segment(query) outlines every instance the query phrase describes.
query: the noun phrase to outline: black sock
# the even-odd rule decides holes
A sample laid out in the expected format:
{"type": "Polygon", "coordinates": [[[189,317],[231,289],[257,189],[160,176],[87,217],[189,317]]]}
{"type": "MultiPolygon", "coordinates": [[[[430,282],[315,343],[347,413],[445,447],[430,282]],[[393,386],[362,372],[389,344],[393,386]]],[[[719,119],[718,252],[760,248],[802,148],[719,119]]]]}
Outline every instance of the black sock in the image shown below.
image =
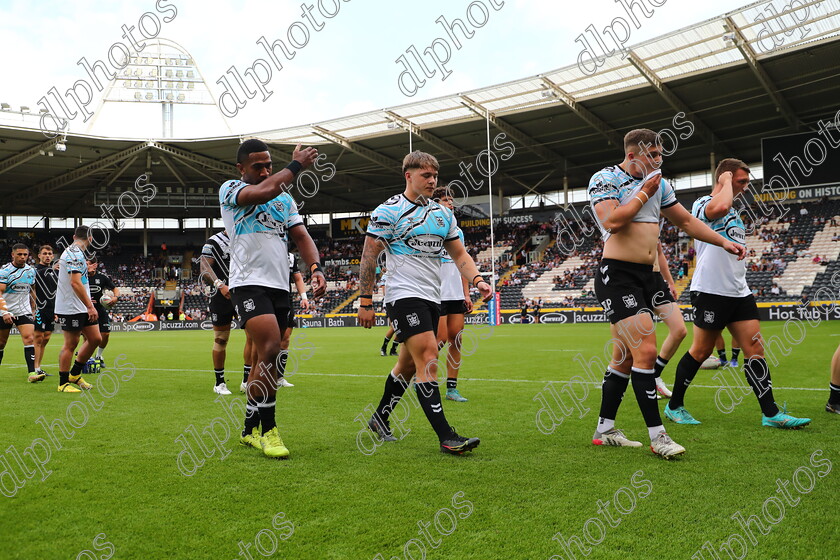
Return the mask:
{"type": "Polygon", "coordinates": [[[1,365],[4,353],[4,349],[0,349],[0,363],[1,365]]]}
{"type": "Polygon", "coordinates": [[[718,350],[719,359],[723,361],[727,361],[725,349],[721,349],[723,350],[718,350]]]}
{"type": "Polygon", "coordinates": [[[69,372],[63,372],[59,371],[59,385],[63,385],[69,382],[69,372]]]}
{"type": "Polygon", "coordinates": [[[243,383],[247,383],[250,375],[252,365],[244,365],[243,383]]]}
{"type": "Polygon", "coordinates": [[[457,378],[447,378],[446,384],[447,388],[447,390],[453,390],[457,388],[457,378]]]}
{"type": "Polygon", "coordinates": [[[691,384],[699,369],[702,363],[695,360],[688,351],[683,356],[678,364],[675,377],[675,381],[672,390],[672,395],[667,406],[672,410],[676,410],[679,407],[684,406],[684,399],[688,386],[691,384]]]}
{"type": "Polygon", "coordinates": [[[774,401],[769,368],[764,358],[753,357],[746,361],[744,368],[745,375],[757,398],[763,414],[768,417],[775,416],[780,411],[774,401]]]}
{"type": "Polygon", "coordinates": [[[431,382],[419,383],[415,382],[415,389],[420,403],[427,418],[438,437],[441,442],[450,436],[452,430],[445,417],[442,407],[442,403],[437,381],[429,381],[431,382]]]}
{"type": "Polygon", "coordinates": [[[657,356],[654,366],[655,377],[661,377],[661,374],[667,364],[670,361],[660,356],[657,356]]]}
{"type": "Polygon", "coordinates": [[[387,338],[384,338],[383,344],[381,348],[384,352],[387,348],[387,346],[390,341],[390,339],[386,337],[387,338]]]}
{"type": "Polygon", "coordinates": [[[277,379],[279,380],[283,378],[285,374],[288,357],[288,350],[281,350],[279,355],[278,364],[277,379]]]}
{"type": "Polygon", "coordinates": [[[258,410],[259,418],[262,428],[262,434],[266,433],[276,426],[275,413],[276,401],[274,396],[265,398],[271,398],[272,400],[263,404],[260,404],[258,410]]]}
{"type": "Polygon", "coordinates": [[[392,345],[391,350],[392,352],[396,351],[397,347],[399,346],[399,342],[395,341],[394,341],[392,345]]]}
{"type": "Polygon", "coordinates": [[[732,358],[733,360],[737,360],[741,350],[740,348],[732,348],[732,358]]]}
{"type": "Polygon", "coordinates": [[[217,386],[225,382],[224,373],[224,368],[220,369],[214,369],[214,373],[216,378],[216,384],[217,386]]]}
{"type": "Polygon", "coordinates": [[[383,395],[376,410],[376,415],[384,421],[387,421],[391,413],[405,392],[408,385],[400,378],[396,378],[393,374],[389,374],[386,379],[383,395]]]}
{"type": "Polygon", "coordinates": [[[840,385],[836,385],[830,382],[830,388],[829,403],[834,404],[840,404],[840,385]]]}
{"type": "Polygon", "coordinates": [[[655,379],[654,370],[645,370],[634,367],[631,370],[631,375],[634,392],[647,427],[661,426],[662,422],[657,403],[655,379]]]}
{"type": "Polygon", "coordinates": [[[76,376],[81,375],[83,367],[86,364],[76,361],[75,360],[71,368],[70,373],[71,376],[76,376]]]}
{"type": "Polygon", "coordinates": [[[28,371],[30,374],[35,372],[34,362],[35,356],[35,351],[34,346],[24,346],[24,350],[25,360],[27,365],[28,371]]]}
{"type": "Polygon", "coordinates": [[[630,379],[630,376],[608,367],[604,375],[604,379],[602,383],[602,396],[599,417],[603,419],[615,420],[618,409],[625,393],[630,379]]]}
{"type": "Polygon", "coordinates": [[[248,435],[252,433],[253,429],[259,426],[260,422],[260,418],[258,406],[258,401],[248,397],[247,401],[243,435],[248,435]]]}

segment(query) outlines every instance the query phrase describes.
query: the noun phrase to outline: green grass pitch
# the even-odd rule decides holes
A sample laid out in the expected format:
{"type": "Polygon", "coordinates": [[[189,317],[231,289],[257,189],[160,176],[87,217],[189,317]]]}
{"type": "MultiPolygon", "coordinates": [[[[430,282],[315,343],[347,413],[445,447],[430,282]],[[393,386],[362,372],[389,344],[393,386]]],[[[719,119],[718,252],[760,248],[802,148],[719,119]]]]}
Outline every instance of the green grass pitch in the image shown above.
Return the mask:
{"type": "MultiPolygon", "coordinates": [[[[443,455],[421,410],[406,402],[400,442],[374,447],[359,422],[377,402],[394,358],[378,356],[384,329],[303,329],[296,331],[294,388],[280,390],[277,423],[292,456],[289,461],[274,461],[239,445],[242,331],[233,332],[228,353],[227,381],[234,394],[222,400],[236,407],[229,417],[212,391],[211,332],[113,333],[106,360],[124,359],[106,375],[86,375],[97,387],[89,399],[56,392],[57,377],[36,385],[26,383],[20,339],[11,337],[0,372],[0,480],[7,495],[0,496],[0,559],[150,558],[436,559],[697,558],[816,559],[829,557],[837,545],[836,507],[840,477],[840,417],[824,413],[831,357],[840,340],[840,323],[824,323],[815,327],[804,324],[805,340],[775,353],[781,363],[772,370],[776,399],[787,401],[790,413],[815,419],[802,431],[784,431],[761,427],[759,407],[750,393],[726,415],[714,403],[721,384],[714,371],[701,371],[687,397],[687,407],[703,425],[678,426],[666,421],[666,429],[687,451],[681,460],[665,461],[642,449],[596,447],[591,444],[600,398],[598,382],[567,384],[574,376],[588,379],[576,355],[602,361],[607,325],[513,325],[475,331],[458,386],[469,403],[443,402],[449,422],[463,435],[481,437],[481,446],[465,457],[443,455]],[[563,403],[541,413],[542,431],[536,421],[550,380],[563,403]],[[38,421],[51,423],[60,418],[74,435],[68,440],[57,426],[52,440],[38,421]],[[28,478],[14,458],[30,448],[22,460],[30,470],[35,456],[44,464],[28,478]],[[200,467],[184,452],[187,441],[200,467]],[[570,390],[582,399],[576,405],[567,397],[570,390]]],[[[630,388],[619,413],[618,424],[630,437],[648,443],[645,427],[630,388]]],[[[55,373],[60,336],[49,345],[44,368],[55,373]]],[[[662,377],[672,385],[675,366],[691,339],[690,335],[662,377]]],[[[782,322],[764,324],[765,337],[784,336],[782,322]]]]}

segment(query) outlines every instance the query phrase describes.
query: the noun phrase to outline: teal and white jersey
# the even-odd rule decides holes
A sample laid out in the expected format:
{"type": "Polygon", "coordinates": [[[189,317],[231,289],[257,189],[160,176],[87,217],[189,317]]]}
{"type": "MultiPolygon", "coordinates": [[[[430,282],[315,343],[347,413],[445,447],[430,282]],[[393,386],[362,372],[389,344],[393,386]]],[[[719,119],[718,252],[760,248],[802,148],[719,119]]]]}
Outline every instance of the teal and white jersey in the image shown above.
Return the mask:
{"type": "Polygon", "coordinates": [[[391,303],[400,299],[416,297],[437,303],[441,302],[441,260],[444,242],[458,239],[457,226],[452,212],[434,201],[421,205],[411,202],[401,193],[390,198],[374,210],[367,228],[367,235],[383,241],[386,247],[386,266],[388,273],[384,303],[391,303]]]}
{"type": "MultiPolygon", "coordinates": [[[[588,187],[587,192],[593,212],[593,216],[598,216],[594,209],[597,204],[606,200],[617,200],[621,206],[633,200],[640,190],[644,183],[644,178],[636,178],[627,173],[618,165],[612,165],[604,168],[591,177],[588,187]]],[[[663,179],[660,179],[660,187],[642,207],[634,217],[632,222],[655,223],[659,222],[661,209],[676,205],[677,201],[673,187],[663,179]]],[[[598,226],[602,234],[602,238],[605,242],[610,235],[598,221],[598,226]]]]}
{"type": "MultiPolygon", "coordinates": [[[[746,281],[746,261],[738,261],[737,255],[732,255],[722,248],[694,239],[697,261],[689,290],[731,297],[741,297],[749,295],[751,291],[746,281]]],[[[706,207],[712,198],[709,194],[696,200],[692,207],[692,214],[705,223],[714,231],[726,239],[745,246],[745,226],[738,212],[732,207],[726,215],[711,221],[706,215],[706,207]]]]}
{"type": "Polygon", "coordinates": [[[81,247],[73,242],[62,254],[59,261],[59,270],[54,313],[64,315],[87,313],[87,308],[72,289],[71,278],[74,273],[80,273],[81,281],[90,299],[90,288],[85,255],[81,247]]]}
{"type": "Polygon", "coordinates": [[[20,268],[16,267],[11,262],[0,269],[0,284],[6,284],[3,296],[7,304],[7,309],[15,316],[33,315],[33,311],[31,305],[30,297],[31,291],[35,283],[35,272],[34,268],[27,264],[20,268]]]}
{"type": "Polygon", "coordinates": [[[249,285],[254,285],[280,289],[289,291],[290,268],[289,264],[287,231],[293,227],[304,225],[292,196],[285,192],[270,201],[259,205],[240,205],[237,200],[240,191],[249,184],[239,180],[232,180],[224,183],[219,192],[221,215],[230,239],[230,262],[228,284],[230,288],[249,285]]]}
{"type": "MultiPolygon", "coordinates": [[[[455,263],[450,257],[444,247],[441,258],[442,263],[441,270],[441,301],[464,300],[464,294],[461,274],[459,272],[455,263]]],[[[464,242],[464,234],[458,226],[457,231],[458,236],[462,243],[464,242]]]]}

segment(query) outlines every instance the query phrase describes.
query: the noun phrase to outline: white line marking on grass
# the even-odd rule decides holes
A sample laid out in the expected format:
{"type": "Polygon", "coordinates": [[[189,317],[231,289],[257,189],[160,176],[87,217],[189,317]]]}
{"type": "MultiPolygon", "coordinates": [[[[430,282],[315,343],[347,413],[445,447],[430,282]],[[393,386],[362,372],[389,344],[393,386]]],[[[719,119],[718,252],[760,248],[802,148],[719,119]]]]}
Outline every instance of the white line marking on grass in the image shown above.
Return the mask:
{"type": "MultiPolygon", "coordinates": [[[[482,378],[460,377],[459,375],[459,380],[466,381],[474,381],[500,383],[534,383],[545,384],[549,383],[558,384],[565,383],[569,380],[536,380],[501,378],[482,378]]],[[[348,377],[357,378],[365,378],[380,379],[388,375],[385,373],[379,375],[365,374],[332,373],[320,372],[298,372],[289,375],[289,377],[298,376],[348,377]]],[[[137,371],[183,372],[198,373],[207,373],[208,370],[200,369],[176,369],[154,368],[137,368],[137,371]]],[[[692,387],[716,389],[724,388],[741,389],[750,389],[750,387],[744,386],[715,386],[701,385],[692,383],[692,387]]],[[[778,387],[774,386],[773,389],[784,390],[819,391],[823,391],[825,388],[791,387],[778,387]]],[[[589,382],[588,385],[596,386],[600,386],[603,382],[589,382]]]]}

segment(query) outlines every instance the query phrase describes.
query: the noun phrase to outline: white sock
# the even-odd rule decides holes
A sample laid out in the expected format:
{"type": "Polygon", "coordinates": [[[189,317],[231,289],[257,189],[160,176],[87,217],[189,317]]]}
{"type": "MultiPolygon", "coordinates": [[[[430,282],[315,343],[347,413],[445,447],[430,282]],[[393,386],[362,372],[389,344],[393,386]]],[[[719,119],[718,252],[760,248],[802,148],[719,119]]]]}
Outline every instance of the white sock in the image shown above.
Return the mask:
{"type": "Polygon", "coordinates": [[[615,419],[608,419],[599,417],[597,428],[598,433],[602,433],[606,432],[615,427],[615,419]]]}
{"type": "Polygon", "coordinates": [[[105,350],[101,347],[98,347],[96,351],[96,353],[95,357],[98,359],[100,359],[101,358],[104,351],[105,350]]]}
{"type": "Polygon", "coordinates": [[[649,436],[652,442],[657,435],[661,432],[665,430],[663,425],[660,425],[652,427],[648,427],[649,436]]]}

